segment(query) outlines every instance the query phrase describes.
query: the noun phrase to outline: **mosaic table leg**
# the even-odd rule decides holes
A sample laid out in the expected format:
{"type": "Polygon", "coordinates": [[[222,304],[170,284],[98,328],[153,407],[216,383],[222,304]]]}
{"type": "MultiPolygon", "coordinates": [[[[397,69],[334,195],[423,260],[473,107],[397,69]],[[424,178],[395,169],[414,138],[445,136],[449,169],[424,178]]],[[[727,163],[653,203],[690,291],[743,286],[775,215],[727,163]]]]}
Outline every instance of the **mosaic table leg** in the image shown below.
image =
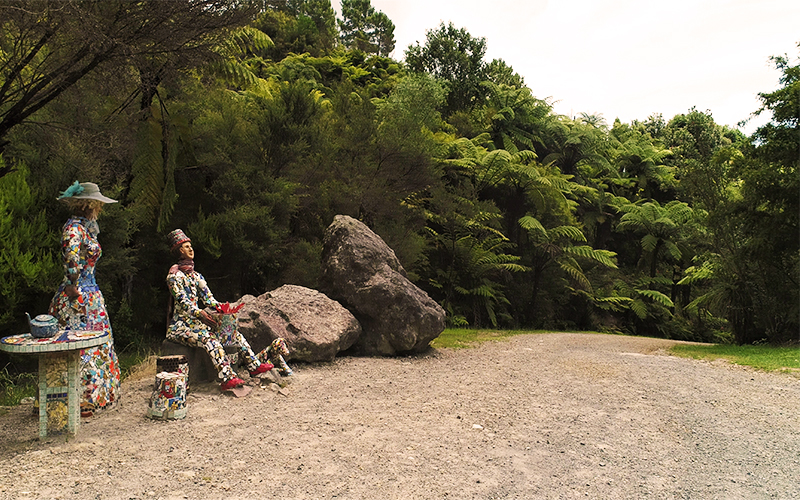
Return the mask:
{"type": "Polygon", "coordinates": [[[68,373],[68,425],[67,427],[68,433],[74,436],[76,435],[80,424],[79,378],[79,364],[80,356],[78,351],[71,351],[67,353],[68,373]]]}
{"type": "Polygon", "coordinates": [[[74,437],[77,433],[80,423],[79,378],[79,366],[80,356],[78,350],[55,354],[40,354],[39,359],[39,438],[43,441],[47,436],[48,419],[47,408],[47,395],[67,392],[67,432],[74,437]],[[55,363],[57,359],[62,359],[66,356],[67,366],[67,387],[55,386],[48,386],[47,375],[48,360],[55,363]]]}
{"type": "Polygon", "coordinates": [[[38,356],[39,366],[39,388],[38,392],[39,400],[39,439],[42,440],[46,438],[47,434],[47,425],[48,421],[47,414],[47,354],[42,354],[38,356]]]}

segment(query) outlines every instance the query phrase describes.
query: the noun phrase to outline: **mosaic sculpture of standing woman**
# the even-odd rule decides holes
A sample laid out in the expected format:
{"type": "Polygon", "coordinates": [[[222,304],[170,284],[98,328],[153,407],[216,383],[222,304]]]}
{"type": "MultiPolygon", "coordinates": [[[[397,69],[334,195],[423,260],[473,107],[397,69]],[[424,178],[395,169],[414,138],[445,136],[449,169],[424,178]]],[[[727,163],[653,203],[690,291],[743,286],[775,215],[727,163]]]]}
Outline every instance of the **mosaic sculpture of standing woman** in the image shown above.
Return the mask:
{"type": "Polygon", "coordinates": [[[117,201],[102,195],[96,183],[80,183],[76,181],[57,199],[67,205],[72,215],[63,227],[61,243],[64,271],[64,277],[51,302],[50,314],[58,319],[61,330],[81,330],[104,331],[108,332],[108,341],[98,346],[80,351],[80,362],[83,391],[81,401],[81,416],[89,416],[95,411],[109,407],[119,397],[120,370],[113,344],[112,331],[103,296],[95,280],[95,265],[103,252],[97,238],[99,231],[97,218],[106,203],[115,203],[117,201]]]}

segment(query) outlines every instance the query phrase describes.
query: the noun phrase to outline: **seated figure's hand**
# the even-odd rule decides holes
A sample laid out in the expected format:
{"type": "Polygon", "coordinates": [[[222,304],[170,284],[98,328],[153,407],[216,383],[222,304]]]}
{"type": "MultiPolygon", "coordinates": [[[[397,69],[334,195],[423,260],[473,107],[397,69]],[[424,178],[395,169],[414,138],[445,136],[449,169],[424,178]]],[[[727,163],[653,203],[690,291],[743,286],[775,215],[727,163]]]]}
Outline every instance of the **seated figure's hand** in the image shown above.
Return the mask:
{"type": "Polygon", "coordinates": [[[201,309],[200,314],[200,319],[203,323],[212,328],[217,326],[218,324],[216,320],[206,311],[201,309]]]}

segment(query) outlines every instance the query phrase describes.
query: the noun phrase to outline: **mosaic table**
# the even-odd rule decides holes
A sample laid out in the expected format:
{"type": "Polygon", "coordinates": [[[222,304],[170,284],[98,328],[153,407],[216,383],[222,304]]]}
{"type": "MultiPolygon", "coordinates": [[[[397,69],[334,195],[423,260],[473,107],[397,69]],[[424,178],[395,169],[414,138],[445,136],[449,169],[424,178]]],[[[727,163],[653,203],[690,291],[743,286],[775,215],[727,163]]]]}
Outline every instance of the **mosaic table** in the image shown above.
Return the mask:
{"type": "Polygon", "coordinates": [[[67,432],[73,436],[77,433],[80,423],[80,396],[81,392],[80,375],[80,350],[96,346],[106,342],[108,338],[107,332],[101,331],[63,331],[54,337],[41,339],[32,337],[29,333],[5,337],[0,340],[0,350],[13,353],[38,355],[38,364],[39,375],[38,393],[39,405],[39,440],[46,439],[48,422],[47,409],[48,395],[67,394],[67,432]],[[47,365],[62,361],[66,357],[67,373],[66,386],[48,386],[47,375],[47,365]]]}

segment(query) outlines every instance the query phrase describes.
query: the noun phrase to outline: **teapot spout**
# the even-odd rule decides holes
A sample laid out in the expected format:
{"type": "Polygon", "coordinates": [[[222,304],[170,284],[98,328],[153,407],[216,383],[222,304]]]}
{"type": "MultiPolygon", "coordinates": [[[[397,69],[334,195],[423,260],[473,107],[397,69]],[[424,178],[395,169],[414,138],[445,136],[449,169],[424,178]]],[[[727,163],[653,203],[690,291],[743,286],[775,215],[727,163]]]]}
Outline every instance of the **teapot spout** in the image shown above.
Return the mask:
{"type": "Polygon", "coordinates": [[[31,318],[29,314],[29,313],[26,312],[25,314],[27,318],[27,319],[30,327],[31,323],[31,318]]]}

